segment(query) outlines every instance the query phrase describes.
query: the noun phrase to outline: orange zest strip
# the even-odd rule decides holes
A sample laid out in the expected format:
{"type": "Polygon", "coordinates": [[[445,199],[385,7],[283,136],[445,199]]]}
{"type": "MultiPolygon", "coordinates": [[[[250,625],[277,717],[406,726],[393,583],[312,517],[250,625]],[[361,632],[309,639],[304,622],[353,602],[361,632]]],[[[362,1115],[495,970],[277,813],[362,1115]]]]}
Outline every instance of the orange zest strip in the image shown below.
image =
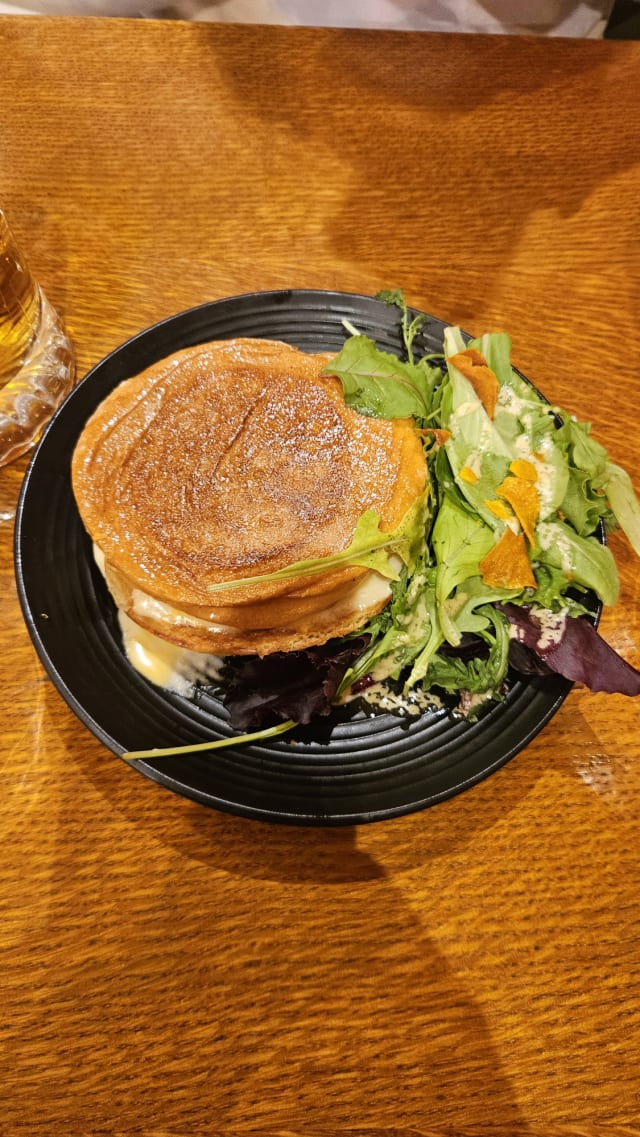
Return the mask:
{"type": "Polygon", "coordinates": [[[481,352],[474,348],[470,348],[447,358],[447,362],[457,368],[470,382],[487,413],[489,417],[493,420],[499,389],[499,385],[496,375],[486,362],[481,352]]]}
{"type": "Polygon", "coordinates": [[[479,480],[477,475],[474,470],[467,466],[463,466],[459,472],[459,476],[462,481],[468,484],[475,484],[479,480]]]}
{"type": "Polygon", "coordinates": [[[442,445],[451,438],[451,432],[444,428],[418,428],[417,433],[422,436],[426,435],[433,436],[438,445],[442,445]]]}
{"type": "Polygon", "coordinates": [[[538,478],[537,470],[534,464],[525,459],[516,459],[509,465],[509,470],[517,477],[527,482],[535,483],[538,478]]]}
{"type": "Polygon", "coordinates": [[[530,543],[534,544],[534,529],[539,516],[540,504],[538,492],[533,482],[524,480],[519,477],[508,476],[497,489],[497,493],[511,506],[530,543]]]}
{"type": "Polygon", "coordinates": [[[504,502],[496,500],[486,500],[484,503],[487,508],[499,519],[507,521],[513,518],[512,512],[504,502]]]}
{"type": "Polygon", "coordinates": [[[535,588],[537,584],[529,559],[523,532],[515,533],[508,525],[497,543],[481,561],[479,567],[484,583],[491,587],[522,588],[530,587],[535,588]]]}

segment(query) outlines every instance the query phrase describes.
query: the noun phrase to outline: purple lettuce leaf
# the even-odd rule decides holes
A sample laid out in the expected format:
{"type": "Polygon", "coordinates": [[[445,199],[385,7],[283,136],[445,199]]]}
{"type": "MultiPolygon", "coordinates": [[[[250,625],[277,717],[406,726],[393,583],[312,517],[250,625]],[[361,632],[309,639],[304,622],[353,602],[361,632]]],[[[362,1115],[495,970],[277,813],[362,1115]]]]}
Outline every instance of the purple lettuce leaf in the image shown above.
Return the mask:
{"type": "Polygon", "coordinates": [[[584,617],[568,617],[557,621],[557,625],[550,633],[548,622],[532,608],[505,603],[499,606],[517,632],[510,646],[510,662],[516,670],[529,674],[541,674],[540,665],[572,681],[582,683],[594,692],[618,693],[633,696],[640,695],[640,672],[614,651],[599,634],[596,628],[584,617]]]}
{"type": "Polygon", "coordinates": [[[225,677],[225,688],[222,699],[234,729],[244,732],[259,730],[290,719],[305,726],[315,717],[328,715],[332,708],[332,703],[345,672],[366,647],[369,637],[362,636],[351,640],[333,639],[323,645],[300,651],[274,653],[263,658],[252,656],[229,659],[225,677]]]}

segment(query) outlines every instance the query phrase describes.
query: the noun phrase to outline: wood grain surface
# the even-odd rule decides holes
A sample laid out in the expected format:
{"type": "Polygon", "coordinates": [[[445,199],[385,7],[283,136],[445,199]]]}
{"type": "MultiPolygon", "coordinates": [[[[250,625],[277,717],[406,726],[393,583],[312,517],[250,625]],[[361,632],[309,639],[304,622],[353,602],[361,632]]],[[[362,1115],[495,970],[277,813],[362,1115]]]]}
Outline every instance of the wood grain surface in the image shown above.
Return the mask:
{"type": "MultiPolygon", "coordinates": [[[[223,815],[173,795],[115,759],[82,727],[43,673],[22,622],[13,579],[11,522],[0,528],[2,704],[0,855],[0,1134],[178,1137],[233,1132],[471,1137],[616,1137],[640,1134],[639,715],[637,702],[575,689],[546,730],[499,773],[447,803],[393,822],[338,830],[283,828],[223,815]]],[[[0,201],[51,301],[63,312],[77,348],[80,374],[130,335],[161,318],[204,301],[253,290],[295,286],[375,293],[380,287],[403,287],[410,302],[473,332],[504,327],[513,334],[515,361],[553,400],[593,423],[594,433],[637,480],[640,317],[640,44],[109,20],[0,18],[0,201]]],[[[621,602],[602,619],[611,644],[640,666],[639,569],[622,538],[612,539],[622,578],[621,602]]],[[[1,504],[10,511],[25,467],[24,460],[0,473],[1,504]]]]}

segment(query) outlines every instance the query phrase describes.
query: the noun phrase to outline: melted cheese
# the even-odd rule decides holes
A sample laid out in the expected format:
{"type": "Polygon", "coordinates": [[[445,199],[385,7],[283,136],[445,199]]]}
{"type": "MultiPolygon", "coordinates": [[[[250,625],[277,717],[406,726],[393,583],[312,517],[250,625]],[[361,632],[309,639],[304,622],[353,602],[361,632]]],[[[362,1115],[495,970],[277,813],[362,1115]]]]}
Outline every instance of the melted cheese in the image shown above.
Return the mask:
{"type": "Polygon", "coordinates": [[[133,610],[134,614],[174,626],[193,627],[203,628],[212,633],[237,632],[237,628],[230,626],[218,624],[208,620],[185,613],[171,605],[150,596],[140,589],[133,589],[131,595],[133,610]]]}
{"type": "Polygon", "coordinates": [[[217,680],[224,662],[218,657],[190,651],[172,644],[140,627],[123,612],[119,610],[118,615],[126,656],[134,668],[148,680],[160,687],[186,696],[190,695],[197,680],[217,680]]]}
{"type": "MultiPolygon", "coordinates": [[[[188,696],[192,693],[197,680],[218,681],[224,665],[224,659],[214,655],[190,651],[173,644],[141,627],[119,608],[118,617],[125,653],[132,666],[142,675],[157,686],[188,696]]],[[[175,625],[202,626],[211,631],[235,630],[194,617],[150,596],[137,588],[132,594],[134,614],[175,625]]],[[[349,610],[365,610],[378,601],[391,597],[391,587],[388,581],[374,572],[369,572],[349,599],[349,610]]],[[[98,546],[94,545],[93,550],[95,562],[104,576],[104,556],[98,546]]],[[[402,566],[399,558],[394,558],[396,571],[402,566]]]]}
{"type": "MultiPolygon", "coordinates": [[[[193,652],[171,643],[142,628],[118,608],[118,618],[125,653],[130,663],[143,677],[162,688],[187,696],[192,694],[195,683],[199,680],[215,681],[219,678],[224,662],[221,658],[213,655],[193,652]]],[[[105,558],[99,547],[94,544],[93,553],[96,564],[103,576],[105,558]]],[[[147,596],[148,603],[158,605],[167,612],[171,611],[178,612],[147,596]]],[[[140,592],[140,597],[146,596],[140,592]]]]}

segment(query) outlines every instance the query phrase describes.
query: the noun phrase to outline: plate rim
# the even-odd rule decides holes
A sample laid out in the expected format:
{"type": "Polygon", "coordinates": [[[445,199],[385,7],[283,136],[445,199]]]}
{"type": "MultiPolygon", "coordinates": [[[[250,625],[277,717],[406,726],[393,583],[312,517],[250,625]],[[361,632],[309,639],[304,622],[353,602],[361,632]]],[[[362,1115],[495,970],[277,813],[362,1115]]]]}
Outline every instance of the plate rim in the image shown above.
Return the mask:
{"type": "MultiPolygon", "coordinates": [[[[82,724],[110,751],[121,758],[127,748],[116,742],[109,731],[88,711],[50,655],[33,613],[24,576],[24,522],[32,481],[60,421],[70,414],[69,407],[80,406],[87,391],[91,391],[102,374],[149,340],[161,339],[179,323],[209,316],[224,307],[269,302],[280,305],[296,300],[319,301],[323,311],[332,311],[325,305],[328,298],[335,304],[379,305],[381,314],[390,305],[370,295],[334,290],[289,288],[248,292],[204,302],[163,318],[130,336],[95,363],[75,386],[53,416],[31,458],[22,485],[17,508],[14,535],[14,561],[18,595],[26,626],[41,663],[59,693],[82,724]]],[[[525,734],[479,771],[459,777],[448,787],[421,798],[381,808],[326,813],[310,806],[308,811],[288,812],[225,799],[181,782],[167,774],[162,761],[139,760],[133,766],[147,777],[173,792],[211,808],[264,822],[306,826],[354,825],[392,819],[423,810],[468,790],[491,775],[525,749],[556,713],[574,686],[571,681],[555,677],[555,691],[544,712],[525,734]]],[[[409,307],[410,314],[422,314],[440,326],[448,326],[440,317],[409,307]]],[[[181,344],[155,357],[161,359],[191,344],[181,344]]],[[[209,335],[191,340],[194,344],[222,337],[209,335]]],[[[130,375],[124,374],[110,381],[109,390],[130,375]]],[[[534,680],[522,680],[525,689],[534,689],[534,680]]],[[[102,394],[94,402],[94,408],[106,396],[102,394]]],[[[142,368],[137,364],[129,374],[135,374],[142,368]]],[[[232,753],[236,748],[231,748],[218,754],[232,753]]]]}

